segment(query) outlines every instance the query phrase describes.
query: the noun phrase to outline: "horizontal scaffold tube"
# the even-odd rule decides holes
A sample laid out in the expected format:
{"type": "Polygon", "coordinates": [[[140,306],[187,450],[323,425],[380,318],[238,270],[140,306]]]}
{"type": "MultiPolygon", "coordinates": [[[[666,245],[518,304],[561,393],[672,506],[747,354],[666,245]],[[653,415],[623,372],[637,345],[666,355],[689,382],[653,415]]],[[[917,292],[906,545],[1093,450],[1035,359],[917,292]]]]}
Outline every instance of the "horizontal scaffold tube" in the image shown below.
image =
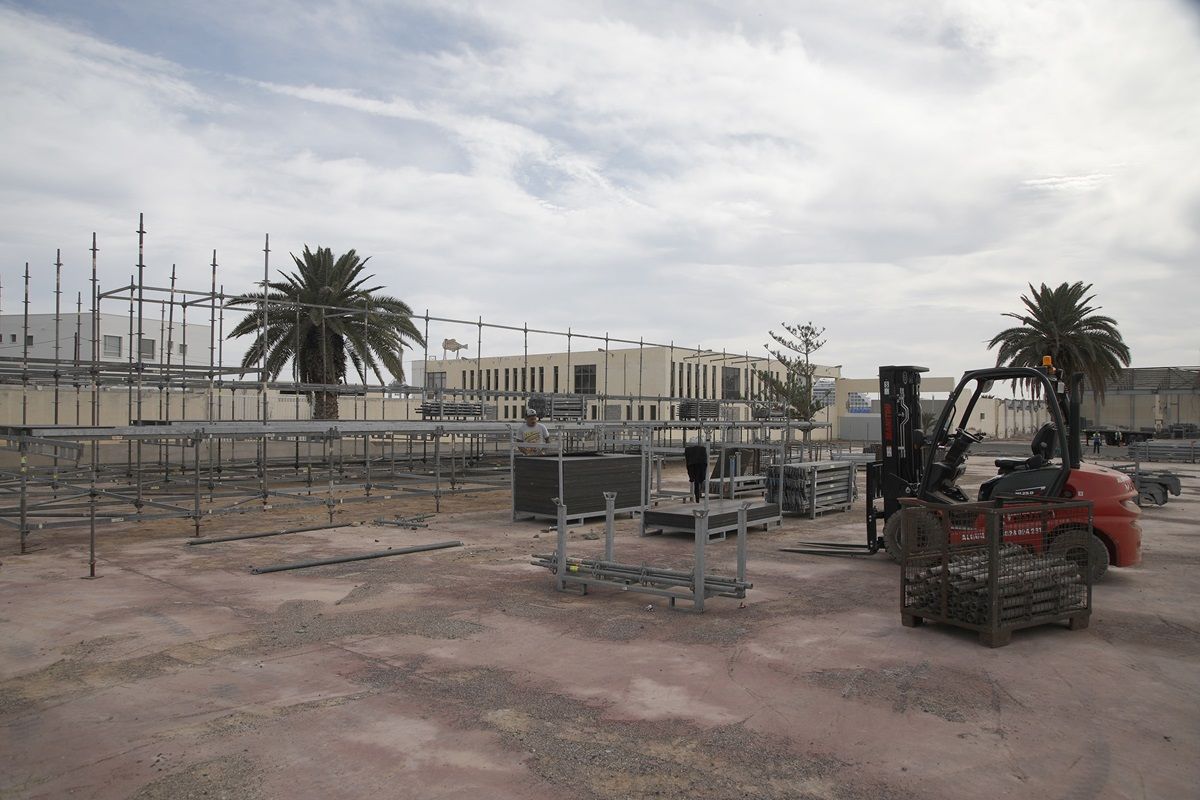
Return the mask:
{"type": "Polygon", "coordinates": [[[276,536],[349,527],[357,523],[342,523],[336,524],[303,527],[276,531],[203,538],[187,540],[187,545],[191,546],[276,536]]]}
{"type": "Polygon", "coordinates": [[[260,574],[352,562],[414,553],[460,546],[465,545],[461,540],[450,541],[419,545],[366,554],[308,561],[262,567],[251,567],[251,574],[260,574]]]}

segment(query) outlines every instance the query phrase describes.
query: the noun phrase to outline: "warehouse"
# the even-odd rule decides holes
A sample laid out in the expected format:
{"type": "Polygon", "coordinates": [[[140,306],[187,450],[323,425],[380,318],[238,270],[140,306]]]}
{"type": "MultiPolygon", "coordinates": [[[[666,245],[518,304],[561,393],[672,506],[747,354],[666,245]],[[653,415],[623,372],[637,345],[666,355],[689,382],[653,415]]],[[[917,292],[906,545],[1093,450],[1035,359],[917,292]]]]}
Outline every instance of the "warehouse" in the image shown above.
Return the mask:
{"type": "Polygon", "coordinates": [[[1084,409],[1088,425],[1093,427],[1150,432],[1160,435],[1176,435],[1185,438],[1196,438],[1196,428],[1200,423],[1200,367],[1192,366],[1140,367],[1123,369],[1119,377],[1106,382],[1103,399],[1088,382],[1084,387],[1084,409]]]}

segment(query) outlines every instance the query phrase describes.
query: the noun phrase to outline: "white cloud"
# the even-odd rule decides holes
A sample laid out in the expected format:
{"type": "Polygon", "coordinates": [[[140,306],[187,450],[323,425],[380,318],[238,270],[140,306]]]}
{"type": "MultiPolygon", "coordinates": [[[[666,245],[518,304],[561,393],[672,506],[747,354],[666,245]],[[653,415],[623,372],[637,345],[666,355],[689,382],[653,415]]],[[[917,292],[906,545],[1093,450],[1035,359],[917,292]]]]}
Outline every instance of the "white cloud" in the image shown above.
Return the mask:
{"type": "MultiPolygon", "coordinates": [[[[48,264],[63,246],[70,279],[82,284],[91,230],[100,231],[103,281],[112,286],[131,272],[137,211],[148,212],[151,272],[160,282],[173,261],[202,286],[215,247],[227,287],[242,288],[259,275],[263,232],[271,231],[277,267],[305,243],[370,253],[379,275],[415,307],[453,316],[756,352],[780,320],[812,320],[829,328],[826,358],[868,376],[878,363],[920,362],[946,374],[992,361],[984,346],[1028,283],[1088,280],[1124,331],[1139,364],[1196,362],[1199,344],[1188,300],[1200,287],[1195,211],[1200,205],[1200,167],[1194,157],[1194,86],[1200,83],[1195,12],[1176,2],[930,3],[764,3],[736,7],[659,4],[343,4],[333,9],[301,3],[266,27],[267,6],[209,3],[168,27],[162,11],[154,51],[124,39],[110,9],[59,19],[0,9],[0,96],[10,121],[0,132],[0,195],[9,211],[0,229],[6,307],[19,263],[48,264]]],[[[523,346],[520,337],[496,333],[485,342],[485,353],[523,346]]],[[[474,338],[473,330],[447,326],[431,335],[474,338]]]]}

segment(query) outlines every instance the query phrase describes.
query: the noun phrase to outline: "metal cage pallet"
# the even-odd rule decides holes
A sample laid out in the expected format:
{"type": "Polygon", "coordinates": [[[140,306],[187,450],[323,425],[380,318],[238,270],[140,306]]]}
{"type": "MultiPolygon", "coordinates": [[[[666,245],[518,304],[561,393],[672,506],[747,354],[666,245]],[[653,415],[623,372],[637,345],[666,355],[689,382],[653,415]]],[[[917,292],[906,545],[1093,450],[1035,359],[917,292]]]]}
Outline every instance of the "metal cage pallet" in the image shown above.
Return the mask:
{"type": "Polygon", "coordinates": [[[901,512],[904,547],[901,574],[902,623],[910,628],[931,621],[977,631],[984,645],[996,647],[1008,644],[1014,630],[1065,620],[1072,629],[1086,628],[1090,619],[1092,590],[1088,543],[1092,534],[1092,508],[1090,502],[1003,497],[992,502],[947,506],[910,501],[901,512]]]}

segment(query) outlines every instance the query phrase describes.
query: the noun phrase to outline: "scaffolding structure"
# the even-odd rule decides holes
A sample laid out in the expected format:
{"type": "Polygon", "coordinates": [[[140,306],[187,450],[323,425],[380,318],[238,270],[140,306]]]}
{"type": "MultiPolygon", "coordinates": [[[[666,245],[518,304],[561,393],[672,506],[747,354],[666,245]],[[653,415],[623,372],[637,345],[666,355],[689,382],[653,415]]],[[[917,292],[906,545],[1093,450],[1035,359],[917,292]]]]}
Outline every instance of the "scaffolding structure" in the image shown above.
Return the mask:
{"type": "MultiPolygon", "coordinates": [[[[268,374],[265,362],[227,364],[226,327],[240,315],[254,315],[262,336],[271,311],[333,319],[368,322],[371,309],[279,301],[268,296],[271,267],[270,235],[264,238],[261,294],[227,293],[219,278],[217,252],[212,252],[207,287],[182,287],[173,264],[166,286],[147,281],[145,218],[138,216],[136,273],[114,288],[100,287],[97,236],[91,238],[90,308],[85,310],[84,291],[76,292],[75,310],[63,316],[62,250],[55,251],[53,357],[31,356],[29,263],[23,273],[21,356],[0,356],[0,392],[19,392],[20,419],[0,428],[0,526],[17,531],[21,553],[40,532],[87,525],[92,532],[91,571],[95,568],[94,534],[97,525],[168,519],[189,519],[198,537],[207,518],[287,506],[318,507],[330,515],[346,504],[400,497],[428,497],[436,513],[447,494],[507,490],[510,482],[510,445],[517,424],[464,415],[457,419],[427,419],[419,410],[432,401],[527,401],[531,392],[476,388],[449,390],[370,382],[364,367],[360,384],[304,384],[294,363],[290,382],[268,374]],[[124,360],[101,357],[101,313],[115,306],[127,314],[130,347],[124,360]],[[316,395],[341,397],[345,419],[311,419],[316,395]],[[147,358],[142,346],[157,311],[162,359],[147,358]],[[208,341],[187,341],[189,324],[208,323],[208,341]],[[207,364],[184,354],[206,347],[207,364]]],[[[780,419],[661,421],[555,421],[552,432],[568,450],[585,448],[607,452],[664,452],[693,436],[729,445],[781,443],[785,451],[803,446],[797,433],[817,425],[780,419]]],[[[684,359],[713,351],[610,336],[440,317],[428,311],[410,317],[423,333],[423,358],[428,363],[431,326],[473,326],[477,370],[486,332],[521,333],[527,359],[530,335],[563,337],[568,353],[581,342],[670,348],[684,359]]],[[[598,401],[685,403],[694,398],[643,395],[639,393],[593,396],[598,401]]],[[[754,403],[748,396],[720,401],[732,405],[754,403]]],[[[755,362],[748,354],[724,357],[755,362]]]]}

